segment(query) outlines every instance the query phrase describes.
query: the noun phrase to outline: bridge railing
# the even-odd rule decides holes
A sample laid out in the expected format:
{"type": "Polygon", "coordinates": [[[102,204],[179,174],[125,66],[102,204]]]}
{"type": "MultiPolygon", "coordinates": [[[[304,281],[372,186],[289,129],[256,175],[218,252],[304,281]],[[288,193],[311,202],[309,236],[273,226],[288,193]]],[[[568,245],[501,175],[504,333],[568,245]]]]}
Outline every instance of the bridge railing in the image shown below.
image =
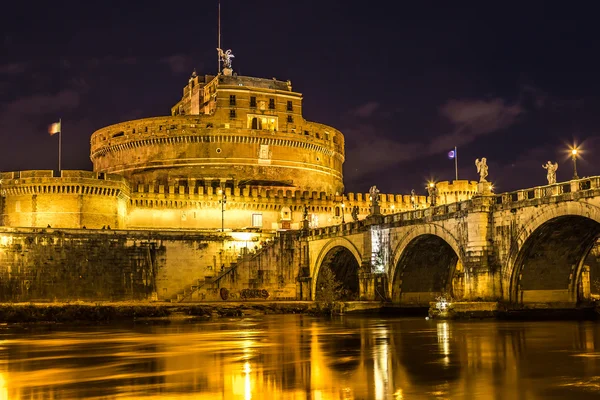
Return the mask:
{"type": "Polygon", "coordinates": [[[571,181],[525,189],[500,194],[496,195],[496,204],[507,204],[525,200],[545,198],[562,195],[568,193],[578,192],[600,188],[600,177],[596,176],[597,177],[589,177],[571,181]]]}

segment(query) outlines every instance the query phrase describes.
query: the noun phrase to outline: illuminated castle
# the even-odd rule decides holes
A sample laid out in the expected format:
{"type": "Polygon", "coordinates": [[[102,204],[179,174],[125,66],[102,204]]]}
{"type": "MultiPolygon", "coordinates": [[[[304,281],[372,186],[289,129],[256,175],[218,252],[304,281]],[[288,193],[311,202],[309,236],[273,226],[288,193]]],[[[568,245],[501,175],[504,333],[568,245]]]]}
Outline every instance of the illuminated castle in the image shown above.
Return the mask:
{"type": "MultiPolygon", "coordinates": [[[[183,90],[183,97],[171,109],[171,115],[123,122],[100,129],[92,134],[90,155],[94,171],[62,171],[60,177],[54,177],[52,171],[21,171],[1,174],[0,225],[13,227],[100,228],[107,225],[117,229],[236,229],[249,228],[271,230],[300,228],[306,210],[311,226],[327,226],[352,221],[351,209],[360,219],[369,214],[369,194],[344,194],[342,167],[344,160],[344,135],[335,128],[306,120],[302,113],[302,95],[292,90],[292,82],[241,76],[233,73],[229,64],[217,76],[192,74],[183,90]]],[[[380,195],[382,213],[389,213],[428,205],[425,196],[380,195]]],[[[445,182],[444,191],[455,195],[456,200],[469,198],[476,190],[475,183],[460,181],[452,185],[445,182]]]]}

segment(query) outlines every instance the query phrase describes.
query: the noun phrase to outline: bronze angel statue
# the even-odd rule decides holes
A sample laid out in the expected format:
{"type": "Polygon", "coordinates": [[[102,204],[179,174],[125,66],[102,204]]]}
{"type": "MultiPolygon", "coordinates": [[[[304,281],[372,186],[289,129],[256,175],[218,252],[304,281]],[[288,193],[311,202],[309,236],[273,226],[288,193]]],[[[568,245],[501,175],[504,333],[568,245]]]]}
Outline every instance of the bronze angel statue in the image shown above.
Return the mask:
{"type": "Polygon", "coordinates": [[[217,48],[218,53],[221,60],[223,64],[223,67],[231,69],[232,67],[232,58],[236,58],[235,57],[232,53],[231,48],[225,51],[221,50],[223,49],[217,48]]]}

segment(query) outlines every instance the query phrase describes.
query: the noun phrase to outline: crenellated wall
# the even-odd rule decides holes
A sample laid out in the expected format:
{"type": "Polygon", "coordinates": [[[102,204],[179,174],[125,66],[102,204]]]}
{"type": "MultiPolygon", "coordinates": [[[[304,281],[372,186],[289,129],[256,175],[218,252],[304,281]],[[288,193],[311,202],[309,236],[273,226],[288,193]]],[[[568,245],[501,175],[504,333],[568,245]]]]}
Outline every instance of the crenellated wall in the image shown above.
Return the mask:
{"type": "Polygon", "coordinates": [[[438,182],[436,185],[438,192],[438,199],[437,203],[442,204],[449,204],[469,200],[477,193],[477,181],[460,180],[438,182]]]}
{"type": "Polygon", "coordinates": [[[115,228],[125,228],[127,211],[130,195],[129,186],[123,177],[116,175],[99,174],[87,171],[62,171],[61,177],[53,177],[53,171],[21,171],[0,174],[2,182],[2,225],[14,227],[45,227],[50,226],[58,228],[99,228],[103,226],[111,226],[115,228]]]}
{"type": "MultiPolygon", "coordinates": [[[[358,219],[364,219],[369,215],[371,203],[369,193],[350,193],[342,195],[330,195],[325,192],[290,190],[260,187],[226,188],[224,192],[226,200],[225,207],[221,207],[222,195],[212,182],[193,179],[172,181],[166,186],[159,180],[131,187],[122,176],[92,172],[63,170],[60,177],[54,177],[52,171],[25,171],[0,174],[3,194],[0,198],[0,215],[2,226],[17,227],[93,228],[110,227],[114,229],[219,229],[223,226],[227,229],[254,228],[266,230],[291,229],[300,229],[306,205],[310,226],[314,228],[334,225],[352,221],[352,208],[358,206],[358,219]]],[[[380,194],[381,212],[385,215],[403,211],[428,207],[430,199],[424,196],[380,194]]],[[[446,187],[445,182],[440,182],[440,187],[446,187]]]]}

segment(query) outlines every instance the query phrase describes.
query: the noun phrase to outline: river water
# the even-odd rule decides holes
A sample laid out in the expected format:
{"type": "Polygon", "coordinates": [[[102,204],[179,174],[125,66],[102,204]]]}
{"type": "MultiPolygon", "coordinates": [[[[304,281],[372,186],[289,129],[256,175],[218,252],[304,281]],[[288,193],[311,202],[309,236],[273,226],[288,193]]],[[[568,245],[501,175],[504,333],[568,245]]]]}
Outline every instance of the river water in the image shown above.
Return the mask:
{"type": "Polygon", "coordinates": [[[207,321],[95,326],[0,326],[0,399],[324,399],[583,399],[600,397],[600,323],[585,321],[521,322],[493,321],[458,322],[426,320],[422,318],[390,318],[349,316],[327,319],[301,315],[273,315],[257,317],[207,321]]]}

